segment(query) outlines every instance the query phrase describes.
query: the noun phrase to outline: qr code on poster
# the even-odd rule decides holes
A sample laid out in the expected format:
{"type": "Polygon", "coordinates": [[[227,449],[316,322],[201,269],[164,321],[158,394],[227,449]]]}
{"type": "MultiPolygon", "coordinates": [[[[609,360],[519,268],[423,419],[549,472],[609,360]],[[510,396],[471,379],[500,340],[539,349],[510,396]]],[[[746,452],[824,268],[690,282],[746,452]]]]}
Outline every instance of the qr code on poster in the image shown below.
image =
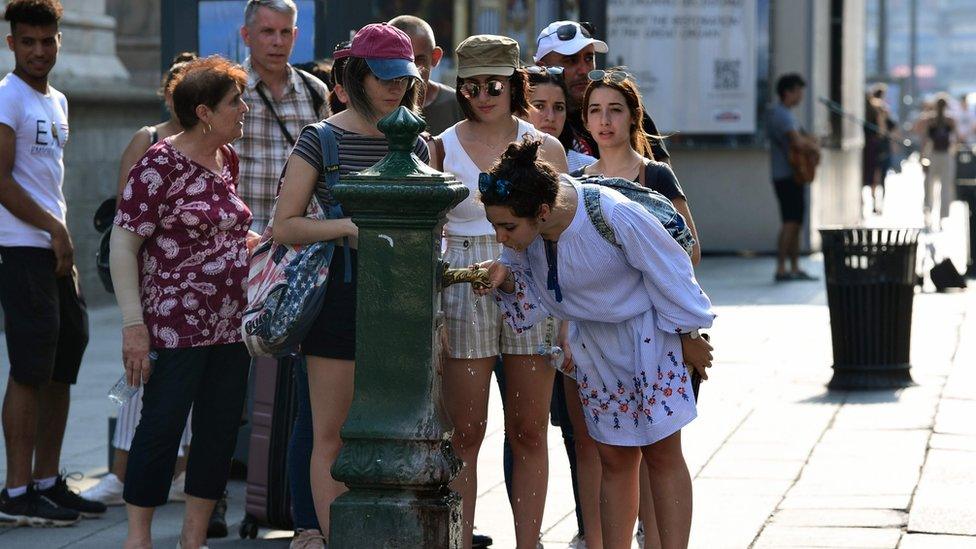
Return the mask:
{"type": "Polygon", "coordinates": [[[741,60],[719,59],[714,60],[714,89],[719,90],[732,90],[740,88],[741,60]]]}

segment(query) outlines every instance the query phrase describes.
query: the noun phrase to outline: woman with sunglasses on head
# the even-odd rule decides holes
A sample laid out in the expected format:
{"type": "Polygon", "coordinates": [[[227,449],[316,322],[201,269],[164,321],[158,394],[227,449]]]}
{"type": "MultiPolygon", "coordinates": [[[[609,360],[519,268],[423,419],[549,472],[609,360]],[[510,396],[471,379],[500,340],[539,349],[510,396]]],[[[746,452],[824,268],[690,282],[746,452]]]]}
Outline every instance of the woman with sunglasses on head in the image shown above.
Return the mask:
{"type": "MultiPolygon", "coordinates": [[[[328,540],[330,528],[330,506],[335,498],[345,491],[345,486],[331,477],[331,469],[341,447],[340,431],[352,403],[355,368],[355,347],[357,275],[357,230],[345,209],[343,219],[315,220],[304,217],[313,193],[328,207],[337,204],[327,184],[318,133],[311,125],[303,130],[286,165],[273,220],[273,234],[276,241],[289,244],[305,244],[321,241],[337,241],[330,264],[326,291],[321,310],[301,345],[307,364],[314,436],[310,473],[316,512],[323,537],[328,540]]],[[[339,175],[343,176],[372,166],[388,153],[388,139],[377,129],[377,121],[403,105],[417,113],[420,75],[414,63],[410,39],[401,31],[385,24],[370,24],[359,30],[353,38],[342,72],[342,88],[347,100],[347,109],[326,119],[327,130],[332,131],[338,146],[339,175]]],[[[418,138],[414,152],[425,162],[429,157],[425,143],[418,138]]]]}
{"type": "MultiPolygon", "coordinates": [[[[543,326],[519,335],[503,324],[500,312],[489,302],[473,299],[471,292],[459,285],[447,288],[442,294],[450,351],[443,373],[444,400],[455,428],[452,444],[465,465],[452,487],[462,495],[464,532],[461,538],[469,548],[477,494],[477,460],[485,429],[490,382],[497,355],[502,354],[505,379],[505,430],[514,454],[512,507],[515,518],[516,541],[519,548],[534,548],[538,542],[547,488],[548,462],[546,431],[553,373],[539,353],[540,346],[554,343],[556,328],[543,326]]],[[[565,155],[558,141],[540,132],[516,116],[527,112],[527,78],[520,66],[518,43],[507,37],[478,34],[466,39],[457,47],[458,70],[457,97],[466,118],[441,134],[433,144],[443,143],[443,157],[434,161],[463,182],[471,192],[467,199],[448,213],[445,229],[447,244],[445,260],[457,267],[494,259],[501,251],[478,197],[478,175],[496,162],[508,144],[526,134],[546,140],[541,153],[561,171],[567,171],[565,155]]]]}
{"type": "Polygon", "coordinates": [[[632,180],[660,193],[670,200],[687,223],[696,241],[691,260],[696,266],[701,259],[700,245],[697,231],[686,197],[669,164],[655,161],[649,137],[643,125],[645,111],[639,91],[631,75],[622,68],[612,68],[607,70],[594,70],[589,73],[590,83],[584,92],[582,104],[582,115],[584,126],[599,146],[600,158],[595,163],[570,174],[577,177],[595,176],[616,177],[632,180]]]}
{"type": "MultiPolygon", "coordinates": [[[[663,444],[683,468],[683,479],[672,479],[675,488],[666,493],[666,505],[691,517],[690,478],[678,445],[673,444],[683,426],[696,418],[695,405],[688,368],[703,373],[711,363],[711,346],[698,335],[698,330],[709,327],[714,317],[709,300],[696,281],[689,257],[648,210],[611,189],[599,187],[598,204],[618,245],[613,245],[594,227],[583,201],[583,187],[577,180],[558,175],[552,167],[538,157],[539,143],[527,140],[511,146],[486,175],[481,199],[499,240],[505,247],[500,259],[487,265],[494,298],[509,325],[517,331],[528,330],[551,314],[570,322],[568,358],[575,363],[579,399],[585,414],[587,431],[597,444],[601,464],[600,511],[603,547],[610,549],[629,547],[638,510],[638,475],[642,456],[649,462],[652,449],[663,444]]],[[[687,547],[690,524],[670,525],[655,547],[687,547]]],[[[485,295],[492,290],[475,289],[474,293],[485,295]]]]}
{"type": "MultiPolygon", "coordinates": [[[[632,76],[621,67],[589,72],[590,83],[583,94],[582,120],[601,150],[600,160],[571,174],[576,177],[600,176],[630,179],[660,193],[670,200],[685,219],[696,241],[691,258],[695,266],[700,260],[700,243],[687,200],[670,166],[654,160],[647,134],[643,129],[644,111],[643,102],[632,76]]],[[[686,521],[690,528],[690,514],[670,514],[668,505],[659,510],[654,504],[654,497],[665,497],[671,490],[671,480],[685,478],[680,472],[685,466],[683,456],[680,460],[680,432],[677,437],[652,447],[648,454],[655,458],[641,473],[641,519],[647,547],[655,547],[655,536],[646,537],[647,530],[664,531],[673,529],[672,524],[678,524],[678,531],[686,521]],[[677,448],[669,448],[667,444],[676,444],[677,448]],[[672,474],[676,468],[679,475],[672,474]]],[[[584,510],[594,503],[600,506],[593,485],[599,486],[599,475],[587,474],[595,470],[598,456],[595,441],[581,428],[584,421],[581,409],[570,405],[569,410],[574,427],[583,433],[576,436],[577,465],[582,478],[586,479],[580,487],[581,499],[584,510]]]]}

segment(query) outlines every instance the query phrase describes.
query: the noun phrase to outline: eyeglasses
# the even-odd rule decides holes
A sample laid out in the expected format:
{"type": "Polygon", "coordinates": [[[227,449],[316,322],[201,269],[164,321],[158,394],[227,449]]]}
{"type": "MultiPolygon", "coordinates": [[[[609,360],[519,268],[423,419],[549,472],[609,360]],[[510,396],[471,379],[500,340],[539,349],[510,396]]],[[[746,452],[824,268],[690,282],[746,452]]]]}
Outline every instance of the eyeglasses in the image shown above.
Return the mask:
{"type": "Polygon", "coordinates": [[[488,173],[479,173],[479,190],[482,195],[488,194],[490,192],[495,195],[504,200],[510,195],[512,188],[512,184],[509,180],[500,179],[488,173]]]}
{"type": "Polygon", "coordinates": [[[409,77],[400,77],[392,79],[381,79],[377,77],[377,80],[383,85],[387,87],[396,87],[407,86],[409,82],[409,77]]]}
{"type": "Polygon", "coordinates": [[[628,79],[633,80],[633,76],[623,68],[613,68],[605,70],[599,69],[590,71],[587,75],[587,78],[591,81],[607,81],[615,83],[621,83],[628,79]]]}
{"type": "Polygon", "coordinates": [[[568,41],[574,39],[578,31],[584,38],[592,38],[594,28],[589,22],[583,22],[579,23],[569,23],[559,26],[555,31],[539,37],[539,41],[555,34],[560,41],[568,41]]]}
{"type": "Polygon", "coordinates": [[[533,65],[525,68],[526,72],[531,75],[542,75],[547,74],[556,77],[561,77],[564,72],[564,67],[558,66],[547,67],[545,66],[533,65]]]}
{"type": "Polygon", "coordinates": [[[500,96],[505,88],[504,82],[496,80],[489,80],[483,85],[472,82],[468,82],[461,85],[460,90],[463,96],[469,100],[479,97],[483,88],[489,96],[495,97],[500,96]]]}

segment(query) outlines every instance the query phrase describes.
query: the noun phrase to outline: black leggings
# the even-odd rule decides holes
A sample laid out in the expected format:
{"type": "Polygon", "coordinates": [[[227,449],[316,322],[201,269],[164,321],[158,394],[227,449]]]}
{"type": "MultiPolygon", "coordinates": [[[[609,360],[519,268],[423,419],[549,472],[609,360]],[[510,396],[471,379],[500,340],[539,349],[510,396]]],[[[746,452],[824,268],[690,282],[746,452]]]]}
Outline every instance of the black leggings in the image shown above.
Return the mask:
{"type": "Polygon", "coordinates": [[[221,498],[226,485],[245,398],[250,359],[243,343],[175,349],[157,349],[158,356],[144,391],[142,416],[131,445],[124,485],[124,501],[142,507],[155,507],[166,503],[175,467],[179,444],[191,405],[194,411],[192,421],[193,436],[187,465],[185,491],[188,495],[213,500],[221,498]]]}

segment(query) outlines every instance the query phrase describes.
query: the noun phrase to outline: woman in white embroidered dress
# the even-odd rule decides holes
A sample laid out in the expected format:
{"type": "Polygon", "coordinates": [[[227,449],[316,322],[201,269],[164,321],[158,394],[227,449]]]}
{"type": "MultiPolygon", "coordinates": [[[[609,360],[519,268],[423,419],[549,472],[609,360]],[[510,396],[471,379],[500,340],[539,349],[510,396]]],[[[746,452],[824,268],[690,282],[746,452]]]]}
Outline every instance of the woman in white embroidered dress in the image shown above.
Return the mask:
{"type": "Polygon", "coordinates": [[[539,142],[526,140],[519,144],[512,144],[489,173],[482,176],[479,190],[499,242],[505,246],[500,259],[487,264],[495,297],[508,323],[517,331],[528,329],[549,314],[571,322],[567,354],[576,364],[578,391],[590,435],[597,441],[602,466],[601,517],[604,548],[629,547],[638,508],[638,474],[641,458],[654,444],[658,453],[664,450],[681,466],[672,471],[673,481],[667,499],[673,510],[674,524],[659,525],[669,535],[660,540],[661,547],[687,547],[691,510],[691,480],[681,452],[680,429],[697,416],[688,368],[694,367],[705,377],[705,368],[711,365],[711,346],[698,336],[697,330],[711,326],[713,315],[710,302],[697,283],[688,256],[650,212],[611,189],[601,189],[599,204],[620,248],[613,246],[598,233],[587,215],[579,184],[570,179],[561,179],[549,165],[537,158],[539,142]]]}

